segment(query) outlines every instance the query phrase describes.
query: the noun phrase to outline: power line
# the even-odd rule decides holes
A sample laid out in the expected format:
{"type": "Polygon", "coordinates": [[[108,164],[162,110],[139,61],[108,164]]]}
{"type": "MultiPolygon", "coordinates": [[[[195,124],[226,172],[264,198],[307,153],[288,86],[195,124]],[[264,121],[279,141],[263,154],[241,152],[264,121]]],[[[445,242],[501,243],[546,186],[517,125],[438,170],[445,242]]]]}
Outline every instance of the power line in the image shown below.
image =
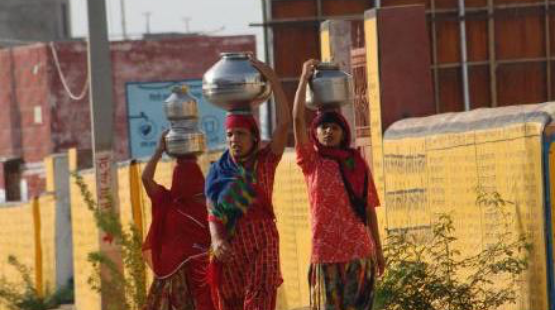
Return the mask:
{"type": "Polygon", "coordinates": [[[82,90],[79,95],[75,95],[71,90],[64,75],[63,75],[55,46],[53,42],[52,41],[49,45],[52,53],[56,69],[61,81],[65,91],[72,100],[78,101],[84,98],[88,92],[89,84],[89,76],[87,73],[87,78],[83,87],[82,90]]]}

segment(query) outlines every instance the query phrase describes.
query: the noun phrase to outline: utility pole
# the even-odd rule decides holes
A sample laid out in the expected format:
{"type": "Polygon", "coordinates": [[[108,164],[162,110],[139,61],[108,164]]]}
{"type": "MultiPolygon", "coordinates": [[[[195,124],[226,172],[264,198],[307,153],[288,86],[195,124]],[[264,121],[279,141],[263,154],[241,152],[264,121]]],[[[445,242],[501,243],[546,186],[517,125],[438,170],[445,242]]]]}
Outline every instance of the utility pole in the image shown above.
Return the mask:
{"type": "MultiPolygon", "coordinates": [[[[88,65],[90,85],[90,102],[93,149],[96,189],[97,207],[103,211],[118,211],[117,177],[113,154],[114,110],[112,87],[112,70],[106,16],[106,7],[105,0],[87,0],[88,10],[88,24],[89,33],[88,40],[88,65]]],[[[122,267],[120,249],[112,243],[112,237],[101,230],[99,236],[99,249],[118,266],[122,267]]],[[[119,292],[106,292],[101,292],[101,309],[106,310],[120,303],[123,298],[119,292]]],[[[101,285],[105,287],[105,281],[110,279],[111,275],[105,266],[101,266],[101,285]]]]}
{"type": "Polygon", "coordinates": [[[148,12],[144,12],[143,15],[145,16],[146,28],[146,34],[150,34],[150,17],[152,13],[149,10],[148,12]]]}
{"type": "Polygon", "coordinates": [[[125,8],[125,0],[120,0],[120,7],[121,23],[123,39],[127,39],[126,19],[125,8]]]}

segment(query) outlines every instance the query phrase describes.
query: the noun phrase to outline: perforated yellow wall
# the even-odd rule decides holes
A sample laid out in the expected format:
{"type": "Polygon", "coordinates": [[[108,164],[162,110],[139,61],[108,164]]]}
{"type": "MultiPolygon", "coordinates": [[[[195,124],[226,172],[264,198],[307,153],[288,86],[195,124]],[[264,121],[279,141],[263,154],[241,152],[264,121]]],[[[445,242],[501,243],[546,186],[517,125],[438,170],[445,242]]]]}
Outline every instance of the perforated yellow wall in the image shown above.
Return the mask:
{"type": "MultiPolygon", "coordinates": [[[[21,284],[21,276],[8,262],[8,256],[12,255],[22,264],[28,268],[32,279],[35,283],[35,286],[39,292],[52,292],[55,286],[55,264],[54,219],[55,203],[53,195],[45,195],[37,199],[38,213],[39,219],[34,217],[33,202],[14,204],[0,208],[0,275],[9,281],[21,284]],[[40,222],[40,229],[36,231],[37,226],[40,222]]],[[[0,304],[0,309],[5,309],[0,304]]]]}
{"type": "Polygon", "coordinates": [[[310,255],[311,235],[310,230],[308,196],[306,190],[303,174],[296,164],[294,151],[288,150],[284,155],[277,169],[274,189],[273,202],[277,219],[277,224],[280,235],[280,251],[281,265],[284,281],[279,291],[278,298],[278,309],[293,309],[308,306],[309,302],[309,297],[307,277],[310,255]]]}
{"type": "MultiPolygon", "coordinates": [[[[522,123],[506,127],[455,133],[449,133],[410,138],[384,139],[384,152],[385,180],[384,189],[386,209],[387,227],[391,230],[401,229],[425,234],[430,232],[430,226],[440,214],[450,214],[454,220],[458,240],[456,247],[464,255],[472,255],[496,242],[501,234],[507,229],[516,235],[524,233],[530,236],[533,247],[530,270],[522,277],[519,290],[520,297],[517,304],[502,309],[547,309],[546,258],[544,230],[544,204],[542,158],[542,124],[522,123]],[[489,194],[499,193],[501,198],[510,202],[504,206],[496,207],[477,204],[479,190],[489,194]]],[[[506,279],[497,278],[492,280],[501,281],[506,279]]]]}

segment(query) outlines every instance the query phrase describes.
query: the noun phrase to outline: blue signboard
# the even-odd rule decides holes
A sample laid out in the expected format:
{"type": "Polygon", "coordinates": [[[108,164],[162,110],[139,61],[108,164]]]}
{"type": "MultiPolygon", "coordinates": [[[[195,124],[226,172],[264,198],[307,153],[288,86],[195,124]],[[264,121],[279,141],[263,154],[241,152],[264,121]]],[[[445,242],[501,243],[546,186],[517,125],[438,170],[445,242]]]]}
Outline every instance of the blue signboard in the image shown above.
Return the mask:
{"type": "Polygon", "coordinates": [[[225,111],[214,106],[206,101],[202,95],[202,80],[190,80],[166,82],[152,82],[126,83],[127,110],[128,116],[130,153],[132,158],[138,158],[150,156],[154,153],[159,135],[170,126],[164,114],[164,101],[170,96],[172,86],[186,84],[189,88],[189,93],[198,100],[199,116],[199,129],[206,134],[207,146],[209,150],[214,150],[223,149],[225,145],[225,131],[224,127],[225,115],[225,111]]]}

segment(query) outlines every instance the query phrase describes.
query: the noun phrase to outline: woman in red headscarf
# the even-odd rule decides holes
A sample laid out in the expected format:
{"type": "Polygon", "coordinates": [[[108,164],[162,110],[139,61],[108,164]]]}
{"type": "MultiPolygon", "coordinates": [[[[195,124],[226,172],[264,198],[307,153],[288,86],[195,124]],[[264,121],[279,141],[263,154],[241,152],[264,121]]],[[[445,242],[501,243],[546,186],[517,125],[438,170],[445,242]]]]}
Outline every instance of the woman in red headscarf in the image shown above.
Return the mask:
{"type": "Polygon", "coordinates": [[[165,132],[160,138],[157,149],[146,165],[142,175],[143,186],[152,202],[152,222],[143,247],[143,252],[145,259],[154,272],[155,278],[151,287],[143,310],[214,310],[209,286],[205,282],[208,260],[208,253],[210,241],[205,200],[203,192],[204,186],[204,177],[197,162],[196,156],[186,156],[177,158],[177,163],[173,171],[172,184],[169,190],[153,180],[157,164],[166,149],[165,132]]]}
{"type": "Polygon", "coordinates": [[[336,111],[319,111],[312,123],[308,135],[305,122],[305,97],[307,84],[318,61],[310,60],[305,62],[295,98],[294,109],[294,131],[296,144],[297,162],[304,174],[309,194],[312,230],[312,249],[309,276],[312,309],[329,309],[344,310],[348,309],[367,310],[372,309],[374,283],[376,272],[381,275],[384,269],[384,260],[382,252],[375,209],[379,204],[378,197],[370,171],[358,151],[350,147],[350,131],[348,123],[342,115],[336,111]]]}
{"type": "Polygon", "coordinates": [[[212,243],[213,258],[209,269],[209,281],[212,287],[216,305],[219,310],[273,310],[276,304],[277,288],[282,282],[279,260],[279,240],[272,203],[272,194],[275,171],[285,148],[290,117],[289,106],[279,81],[272,69],[260,62],[252,60],[253,65],[258,68],[272,87],[276,104],[278,124],[268,145],[260,148],[260,131],[251,113],[230,113],[226,119],[226,129],[228,148],[217,162],[212,165],[206,181],[206,193],[209,209],[209,220],[212,243]]]}

